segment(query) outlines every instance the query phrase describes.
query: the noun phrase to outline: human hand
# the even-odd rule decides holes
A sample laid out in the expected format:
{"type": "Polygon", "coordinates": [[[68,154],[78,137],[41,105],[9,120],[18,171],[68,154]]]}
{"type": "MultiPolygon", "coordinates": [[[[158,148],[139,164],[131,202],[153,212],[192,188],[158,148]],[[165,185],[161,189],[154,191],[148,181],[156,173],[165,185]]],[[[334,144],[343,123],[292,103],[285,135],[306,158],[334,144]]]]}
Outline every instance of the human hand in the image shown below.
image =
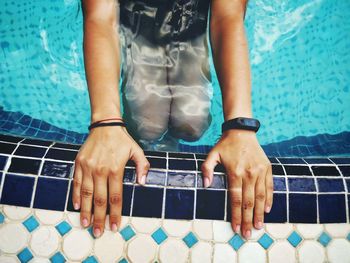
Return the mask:
{"type": "Polygon", "coordinates": [[[142,149],[127,132],[126,128],[119,126],[108,126],[92,129],[76,157],[75,162],[72,199],[74,208],[78,210],[81,204],[80,216],[81,224],[85,227],[90,226],[91,218],[92,201],[94,201],[93,233],[97,238],[103,234],[105,225],[107,202],[109,200],[110,208],[109,218],[110,228],[115,232],[120,227],[122,203],[123,179],[125,165],[129,159],[133,160],[135,164],[138,183],[144,184],[150,165],[144,154],[142,149]],[[107,183],[108,183],[109,197],[107,201],[107,183]]]}
{"type": "Polygon", "coordinates": [[[224,132],[218,142],[211,150],[202,166],[203,178],[204,184],[207,188],[212,182],[213,178],[214,167],[219,163],[223,165],[226,171],[228,182],[228,191],[230,199],[231,211],[232,218],[231,225],[233,230],[237,233],[241,230],[241,232],[245,238],[249,238],[251,234],[252,223],[254,214],[254,225],[257,230],[263,228],[264,212],[269,213],[271,209],[273,201],[273,186],[272,167],[270,162],[257,140],[255,131],[231,129],[224,132]]]}

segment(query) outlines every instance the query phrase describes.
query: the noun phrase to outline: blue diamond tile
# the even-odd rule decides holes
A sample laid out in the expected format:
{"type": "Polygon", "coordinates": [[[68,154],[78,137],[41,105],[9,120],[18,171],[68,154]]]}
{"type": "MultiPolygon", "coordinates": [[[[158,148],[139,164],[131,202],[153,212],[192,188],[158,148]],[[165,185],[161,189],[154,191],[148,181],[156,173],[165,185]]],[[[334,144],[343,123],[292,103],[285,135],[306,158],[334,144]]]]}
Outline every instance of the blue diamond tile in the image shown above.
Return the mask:
{"type": "Polygon", "coordinates": [[[27,229],[30,233],[31,232],[36,229],[39,225],[39,224],[35,217],[33,215],[31,216],[26,220],[22,223],[27,229]]]}
{"type": "Polygon", "coordinates": [[[158,245],[162,243],[165,239],[167,239],[168,236],[167,235],[163,230],[161,227],[157,229],[152,235],[152,237],[158,245]]]}
{"type": "Polygon", "coordinates": [[[55,227],[57,230],[61,235],[62,236],[63,236],[71,230],[72,228],[69,223],[65,222],[67,221],[62,221],[61,223],[55,226],[55,227]]]}
{"type": "Polygon", "coordinates": [[[350,241],[350,232],[347,236],[347,240],[350,241]]]}
{"type": "Polygon", "coordinates": [[[30,261],[33,257],[33,256],[29,249],[27,248],[23,249],[18,255],[17,253],[17,256],[19,259],[21,263],[25,263],[30,261]]]}
{"type": "Polygon", "coordinates": [[[3,223],[5,219],[4,215],[0,212],[0,224],[2,224],[3,223]]]}
{"type": "Polygon", "coordinates": [[[258,242],[263,248],[268,249],[273,242],[274,242],[273,240],[268,234],[264,233],[264,235],[262,235],[258,241],[258,242]]]}
{"type": "Polygon", "coordinates": [[[124,227],[120,232],[120,233],[125,241],[127,241],[133,237],[136,233],[134,231],[130,226],[129,224],[128,226],[124,227]]]}
{"type": "Polygon", "coordinates": [[[302,241],[302,239],[298,233],[294,231],[293,232],[287,239],[291,245],[295,247],[299,245],[298,244],[302,241]]]}
{"type": "Polygon", "coordinates": [[[62,253],[58,252],[54,254],[50,259],[51,262],[54,263],[62,263],[66,262],[66,260],[64,256],[63,257],[62,253]]]}
{"type": "Polygon", "coordinates": [[[318,239],[319,243],[320,242],[325,248],[331,240],[332,239],[327,233],[323,232],[318,239]]]}
{"type": "Polygon", "coordinates": [[[128,263],[127,259],[123,258],[117,263],[128,263]]]}
{"type": "Polygon", "coordinates": [[[191,232],[189,232],[183,239],[183,240],[189,248],[190,248],[198,242],[198,240],[195,235],[191,232]]]}
{"type": "Polygon", "coordinates": [[[98,262],[94,256],[90,256],[84,260],[83,263],[98,263],[98,262]]]}
{"type": "Polygon", "coordinates": [[[240,236],[239,234],[235,234],[228,242],[232,247],[233,249],[237,251],[245,242],[244,241],[240,236]]]}

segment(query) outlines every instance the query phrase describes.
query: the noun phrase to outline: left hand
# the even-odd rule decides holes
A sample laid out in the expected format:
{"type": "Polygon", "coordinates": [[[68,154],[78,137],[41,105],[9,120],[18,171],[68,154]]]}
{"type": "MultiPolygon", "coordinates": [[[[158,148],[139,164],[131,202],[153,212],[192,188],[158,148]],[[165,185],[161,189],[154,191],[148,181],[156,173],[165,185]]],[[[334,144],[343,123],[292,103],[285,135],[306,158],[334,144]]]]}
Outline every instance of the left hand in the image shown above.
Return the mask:
{"type": "Polygon", "coordinates": [[[219,163],[223,165],[226,171],[228,182],[228,190],[230,199],[232,220],[231,225],[233,230],[237,233],[241,230],[241,232],[245,238],[249,238],[251,234],[252,224],[254,214],[254,228],[259,229],[263,228],[264,215],[264,211],[268,213],[271,209],[273,201],[273,186],[272,167],[270,162],[258,141],[254,131],[238,129],[231,129],[224,132],[219,140],[209,153],[205,161],[202,165],[203,179],[206,188],[212,183],[214,168],[219,163]]]}

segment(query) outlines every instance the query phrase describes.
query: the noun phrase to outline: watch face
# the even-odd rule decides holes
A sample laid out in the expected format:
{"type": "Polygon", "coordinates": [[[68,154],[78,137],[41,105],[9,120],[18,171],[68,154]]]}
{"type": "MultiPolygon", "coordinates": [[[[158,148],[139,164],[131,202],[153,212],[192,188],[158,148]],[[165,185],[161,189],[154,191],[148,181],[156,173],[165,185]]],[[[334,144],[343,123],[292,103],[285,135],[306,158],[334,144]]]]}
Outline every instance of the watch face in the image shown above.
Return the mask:
{"type": "Polygon", "coordinates": [[[251,119],[245,119],[245,124],[251,126],[256,126],[256,121],[251,119]]]}

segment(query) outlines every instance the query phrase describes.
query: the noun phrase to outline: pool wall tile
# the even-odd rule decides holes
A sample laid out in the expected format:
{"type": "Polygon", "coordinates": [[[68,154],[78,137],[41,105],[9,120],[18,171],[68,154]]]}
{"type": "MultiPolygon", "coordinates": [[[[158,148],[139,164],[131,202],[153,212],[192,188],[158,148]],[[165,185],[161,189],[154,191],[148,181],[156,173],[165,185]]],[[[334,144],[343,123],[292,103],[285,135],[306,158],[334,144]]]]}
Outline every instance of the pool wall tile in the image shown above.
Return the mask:
{"type": "MultiPolygon", "coordinates": [[[[183,219],[224,220],[229,221],[231,217],[229,194],[227,190],[227,179],[224,170],[214,172],[212,185],[208,188],[203,187],[203,177],[200,167],[207,155],[203,154],[161,152],[145,151],[146,158],[150,161],[151,165],[145,187],[140,185],[136,181],[135,167],[129,165],[124,172],[123,200],[122,215],[129,216],[151,217],[173,219],[183,219]]],[[[278,223],[288,222],[301,223],[332,222],[349,222],[349,202],[347,202],[349,186],[347,158],[314,158],[294,158],[270,157],[273,162],[272,169],[274,184],[274,203],[270,213],[265,213],[265,222],[278,223]],[[335,215],[324,212],[336,208],[344,211],[335,215]],[[326,200],[333,199],[335,206],[326,200]]],[[[21,156],[14,156],[6,154],[0,154],[1,185],[1,203],[42,209],[66,211],[74,211],[71,201],[73,186],[74,159],[80,146],[79,144],[69,144],[18,137],[3,141],[9,137],[4,136],[2,143],[12,145],[21,156]],[[22,185],[27,186],[22,189],[22,185]]],[[[110,205],[108,201],[107,208],[109,214],[110,205]]]]}

